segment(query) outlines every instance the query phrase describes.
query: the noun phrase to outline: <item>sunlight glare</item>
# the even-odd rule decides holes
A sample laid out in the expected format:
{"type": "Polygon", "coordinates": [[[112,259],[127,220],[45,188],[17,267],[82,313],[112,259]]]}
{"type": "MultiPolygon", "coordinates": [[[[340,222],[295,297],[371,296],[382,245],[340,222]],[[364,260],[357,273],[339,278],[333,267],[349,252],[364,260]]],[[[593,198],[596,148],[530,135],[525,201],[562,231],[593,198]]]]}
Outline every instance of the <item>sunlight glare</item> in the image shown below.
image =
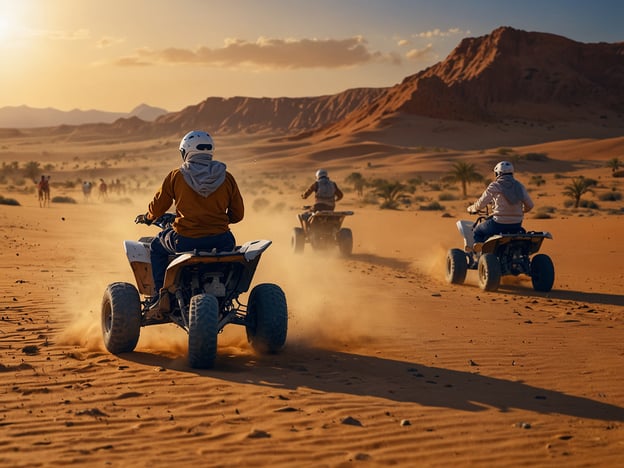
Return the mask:
{"type": "Polygon", "coordinates": [[[6,39],[10,34],[10,30],[11,26],[9,20],[4,17],[0,17],[0,39],[6,39]]]}

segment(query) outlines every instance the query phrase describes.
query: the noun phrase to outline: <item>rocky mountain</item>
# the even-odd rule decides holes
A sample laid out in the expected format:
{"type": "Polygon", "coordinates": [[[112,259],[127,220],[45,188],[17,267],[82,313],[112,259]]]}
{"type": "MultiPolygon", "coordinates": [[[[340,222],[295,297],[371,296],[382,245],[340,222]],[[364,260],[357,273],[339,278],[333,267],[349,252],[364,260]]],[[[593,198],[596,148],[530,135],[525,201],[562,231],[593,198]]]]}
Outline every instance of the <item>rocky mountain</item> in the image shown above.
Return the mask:
{"type": "Polygon", "coordinates": [[[553,34],[518,30],[508,27],[500,27],[487,36],[464,39],[445,60],[419,73],[405,78],[401,83],[390,88],[374,103],[357,111],[338,125],[344,127],[360,123],[359,127],[370,125],[383,125],[384,119],[395,118],[396,114],[425,116],[438,119],[488,122],[501,119],[556,120],[584,120],[592,117],[600,119],[617,119],[624,124],[624,43],[581,43],[553,34]]]}
{"type": "Polygon", "coordinates": [[[110,112],[95,110],[82,110],[76,109],[69,111],[63,111],[52,108],[33,108],[26,106],[21,106],[13,107],[9,106],[0,108],[0,128],[23,128],[50,127],[60,125],[80,125],[90,123],[111,123],[121,118],[137,117],[146,121],[151,121],[168,112],[164,109],[150,106],[145,104],[141,104],[128,113],[110,112]]]}
{"type": "Polygon", "coordinates": [[[266,98],[234,97],[226,99],[217,97],[209,98],[199,104],[187,107],[179,112],[167,114],[158,118],[153,125],[164,133],[180,133],[192,128],[209,128],[216,133],[256,133],[261,132],[294,133],[306,132],[343,119],[354,110],[367,106],[385,93],[387,88],[359,88],[347,90],[338,94],[315,97],[287,98],[266,98]]]}

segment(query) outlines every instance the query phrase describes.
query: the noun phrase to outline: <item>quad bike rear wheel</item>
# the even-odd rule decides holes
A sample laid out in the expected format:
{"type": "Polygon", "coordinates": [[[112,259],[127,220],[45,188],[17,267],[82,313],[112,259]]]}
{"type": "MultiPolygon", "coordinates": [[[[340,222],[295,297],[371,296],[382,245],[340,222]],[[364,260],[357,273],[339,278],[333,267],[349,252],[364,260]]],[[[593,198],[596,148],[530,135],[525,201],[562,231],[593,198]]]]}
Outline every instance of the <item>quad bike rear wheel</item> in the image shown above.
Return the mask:
{"type": "Polygon", "coordinates": [[[219,306],[217,298],[210,294],[197,294],[191,298],[189,309],[188,357],[189,366],[192,368],[200,368],[204,369],[213,367],[217,352],[218,318],[219,306]]]}
{"type": "Polygon", "coordinates": [[[247,320],[246,331],[248,340],[256,351],[263,353],[276,353],[282,349],[286,340],[288,321],[287,305],[285,294],[279,286],[269,283],[255,285],[250,294],[247,311],[247,320]]]}
{"type": "Polygon", "coordinates": [[[104,293],[101,310],[101,324],[104,344],[107,350],[113,354],[117,354],[133,351],[138,342],[141,324],[141,306],[138,291],[134,285],[122,282],[116,282],[108,285],[104,293]]]}
{"type": "Polygon", "coordinates": [[[303,229],[300,227],[295,227],[292,234],[291,241],[291,247],[294,253],[298,254],[304,252],[305,240],[305,235],[303,229]]]}
{"type": "Polygon", "coordinates": [[[554,281],[555,274],[553,262],[549,256],[544,254],[537,254],[532,259],[530,265],[532,285],[535,291],[547,292],[551,291],[554,281]]]}
{"type": "Polygon", "coordinates": [[[481,255],[478,262],[478,280],[480,288],[485,291],[496,291],[500,285],[501,277],[502,276],[500,263],[497,256],[491,253],[486,253],[481,255]]]}
{"type": "Polygon", "coordinates": [[[341,228],[337,234],[337,241],[340,253],[342,256],[347,257],[352,254],[353,246],[353,237],[351,229],[347,228],[341,228]]]}
{"type": "Polygon", "coordinates": [[[448,283],[455,284],[463,284],[465,280],[468,268],[468,258],[465,252],[457,248],[453,248],[448,252],[446,260],[446,279],[448,283]]]}

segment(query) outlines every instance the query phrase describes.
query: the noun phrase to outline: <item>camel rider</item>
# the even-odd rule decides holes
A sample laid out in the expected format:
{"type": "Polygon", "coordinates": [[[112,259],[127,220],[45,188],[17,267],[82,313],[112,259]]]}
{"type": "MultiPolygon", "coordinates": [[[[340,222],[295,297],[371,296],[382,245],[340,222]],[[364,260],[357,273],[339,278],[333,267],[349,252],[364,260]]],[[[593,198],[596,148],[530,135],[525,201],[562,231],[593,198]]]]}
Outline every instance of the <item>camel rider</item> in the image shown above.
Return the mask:
{"type": "Polygon", "coordinates": [[[474,240],[474,250],[478,252],[483,242],[493,235],[501,233],[512,233],[521,232],[524,213],[529,211],[535,206],[524,185],[515,179],[513,165],[507,161],[501,161],[494,168],[496,180],[490,183],[479,199],[467,208],[468,213],[474,214],[489,204],[493,203],[493,215],[475,227],[473,232],[474,240]]]}
{"type": "Polygon", "coordinates": [[[206,131],[191,131],[182,138],[179,147],[182,158],[181,166],[171,171],[165,178],[160,189],[149,204],[147,213],[137,216],[135,222],[149,224],[166,212],[175,201],[176,217],[172,227],[163,230],[153,240],[150,245],[150,254],[156,296],[151,298],[152,306],[157,303],[164,280],[169,255],[196,249],[207,251],[232,251],[236,245],[234,236],[230,230],[228,225],[242,221],[244,214],[244,203],[235,179],[226,169],[226,165],[219,161],[213,160],[214,146],[212,137],[206,131]]]}

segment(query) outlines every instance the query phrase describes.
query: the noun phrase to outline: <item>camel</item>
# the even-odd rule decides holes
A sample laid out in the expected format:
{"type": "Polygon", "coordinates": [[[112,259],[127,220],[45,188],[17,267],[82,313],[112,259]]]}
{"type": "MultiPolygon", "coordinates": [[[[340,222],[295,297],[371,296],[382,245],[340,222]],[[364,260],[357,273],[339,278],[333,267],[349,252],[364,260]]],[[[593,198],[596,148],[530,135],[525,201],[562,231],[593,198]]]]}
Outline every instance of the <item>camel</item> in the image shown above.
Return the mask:
{"type": "Polygon", "coordinates": [[[38,193],[38,198],[40,207],[50,206],[50,189],[49,182],[50,176],[46,176],[42,175],[40,180],[37,185],[38,193]]]}
{"type": "Polygon", "coordinates": [[[85,200],[85,201],[89,201],[93,185],[90,181],[84,181],[82,185],[82,189],[85,200]]]}
{"type": "Polygon", "coordinates": [[[103,179],[100,179],[99,192],[99,198],[102,199],[107,199],[108,197],[108,187],[106,183],[103,179]]]}

